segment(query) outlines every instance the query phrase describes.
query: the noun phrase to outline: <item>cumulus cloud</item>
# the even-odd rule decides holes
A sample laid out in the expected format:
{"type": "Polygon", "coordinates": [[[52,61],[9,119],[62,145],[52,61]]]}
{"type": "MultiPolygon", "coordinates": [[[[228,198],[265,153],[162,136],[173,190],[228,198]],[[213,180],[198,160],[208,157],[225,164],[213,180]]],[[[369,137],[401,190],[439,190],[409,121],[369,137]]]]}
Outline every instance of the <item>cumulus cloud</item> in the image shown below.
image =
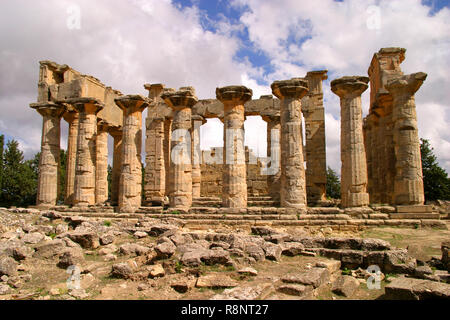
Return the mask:
{"type": "MultiPolygon", "coordinates": [[[[283,0],[232,0],[230,5],[241,13],[239,20],[220,15],[214,21],[204,15],[194,0],[191,7],[178,6],[169,0],[34,0],[1,0],[0,8],[0,131],[19,140],[28,158],[40,149],[41,117],[27,106],[37,97],[38,61],[46,59],[67,64],[83,73],[88,73],[100,79],[107,85],[126,93],[146,94],[143,83],[165,83],[168,87],[195,86],[199,98],[214,98],[215,87],[240,83],[254,89],[254,98],[270,93],[271,81],[303,76],[310,70],[329,69],[329,79],[324,86],[324,101],[326,113],[327,161],[335,170],[340,170],[339,145],[340,111],[339,100],[330,90],[329,83],[332,79],[345,75],[365,75],[373,54],[383,47],[398,46],[407,48],[406,61],[401,65],[405,73],[423,71],[428,73],[428,78],[416,96],[420,136],[430,140],[442,165],[450,172],[450,130],[446,129],[449,122],[450,80],[448,73],[450,65],[450,10],[445,8],[435,12],[419,0],[353,0],[337,1],[329,0],[313,1],[283,0]],[[265,55],[271,66],[254,65],[249,58],[237,58],[242,48],[265,55]],[[80,14],[80,28],[69,28],[68,23],[78,9],[80,14]]],[[[266,124],[259,118],[249,118],[246,125],[247,145],[265,155],[266,124]]],[[[202,129],[202,148],[222,145],[221,122],[210,121],[202,129]]],[[[363,96],[363,112],[368,113],[369,96],[367,91],[363,96]]],[[[62,146],[65,146],[67,127],[63,122],[62,146]]]]}
{"type": "MultiPolygon", "coordinates": [[[[407,48],[406,59],[402,65],[402,69],[406,74],[421,71],[428,73],[428,78],[416,95],[416,99],[420,136],[431,140],[441,164],[450,172],[450,158],[449,154],[450,132],[447,125],[450,120],[450,109],[447,102],[450,98],[450,79],[448,72],[450,65],[450,10],[445,7],[437,12],[431,13],[431,7],[424,4],[419,0],[370,0],[366,1],[352,0],[339,1],[328,0],[299,2],[295,0],[281,0],[276,2],[267,0],[234,0],[231,5],[244,11],[240,20],[246,27],[254,47],[264,52],[269,58],[275,71],[265,76],[268,82],[278,79],[304,75],[308,70],[329,69],[329,79],[324,88],[324,98],[327,115],[327,161],[337,168],[339,153],[331,143],[339,144],[339,140],[329,137],[339,137],[338,128],[330,118],[339,119],[339,100],[329,90],[329,80],[346,75],[366,75],[373,54],[383,47],[397,46],[407,48]],[[441,116],[436,127],[434,118],[436,114],[441,116]]],[[[369,104],[368,90],[363,96],[363,112],[367,115],[369,104]]]]}

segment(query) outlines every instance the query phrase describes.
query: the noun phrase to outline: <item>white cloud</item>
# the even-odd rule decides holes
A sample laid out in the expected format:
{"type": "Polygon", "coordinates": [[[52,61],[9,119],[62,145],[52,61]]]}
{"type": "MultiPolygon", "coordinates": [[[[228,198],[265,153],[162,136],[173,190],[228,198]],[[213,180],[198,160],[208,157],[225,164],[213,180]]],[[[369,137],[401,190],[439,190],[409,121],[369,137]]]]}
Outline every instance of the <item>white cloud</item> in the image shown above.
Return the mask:
{"type": "MultiPolygon", "coordinates": [[[[373,54],[383,47],[399,46],[407,49],[406,58],[401,68],[406,74],[422,71],[428,73],[428,78],[416,95],[419,129],[421,137],[429,137],[441,163],[450,173],[450,156],[449,152],[450,134],[446,124],[450,122],[450,109],[448,103],[450,96],[450,77],[448,70],[450,70],[450,10],[446,7],[434,15],[429,14],[430,8],[422,4],[420,0],[370,0],[366,1],[350,0],[339,2],[331,0],[311,1],[283,0],[278,1],[262,0],[234,0],[231,5],[246,11],[241,17],[241,21],[248,29],[249,37],[255,48],[264,52],[271,60],[274,72],[265,76],[269,83],[273,80],[304,75],[308,70],[329,69],[330,78],[324,88],[325,110],[329,113],[326,119],[330,122],[331,118],[339,119],[339,99],[329,91],[329,81],[335,78],[346,75],[366,75],[373,54]],[[442,126],[433,126],[430,119],[430,109],[441,116],[442,126]],[[306,39],[303,43],[294,39],[306,39]]],[[[337,126],[327,122],[327,157],[328,163],[338,164],[339,149],[329,143],[340,144],[333,137],[339,137],[337,126]]],[[[363,109],[365,115],[368,111],[369,89],[363,96],[363,109]]]]}
{"type": "MultiPolygon", "coordinates": [[[[127,94],[137,93],[145,95],[144,83],[165,83],[168,87],[195,86],[199,98],[214,98],[216,85],[239,84],[243,81],[253,83],[248,74],[259,73],[249,64],[235,61],[235,54],[240,45],[240,40],[231,35],[233,28],[227,28],[224,20],[221,25],[222,32],[213,33],[202,28],[199,11],[196,7],[179,9],[169,1],[151,0],[136,0],[130,1],[108,0],[91,1],[45,0],[30,1],[26,0],[2,0],[0,4],[0,75],[1,131],[19,140],[28,157],[39,151],[42,119],[37,113],[29,108],[28,104],[36,101],[39,66],[38,60],[52,60],[62,64],[67,64],[79,71],[96,77],[106,84],[127,94]],[[68,29],[66,20],[73,15],[66,10],[74,4],[80,8],[80,29],[68,29]]],[[[66,129],[63,125],[63,136],[61,145],[65,147],[66,129]]]]}
{"type": "MultiPolygon", "coordinates": [[[[42,118],[27,105],[36,100],[39,60],[47,59],[67,64],[84,73],[90,74],[124,93],[147,94],[142,85],[146,83],[165,83],[168,87],[195,86],[199,98],[215,98],[215,87],[234,84],[243,84],[254,90],[254,98],[270,93],[271,81],[306,75],[307,70],[328,69],[330,78],[324,85],[324,103],[326,112],[327,162],[336,170],[340,171],[339,146],[340,110],[338,97],[330,92],[329,80],[345,75],[365,75],[373,54],[382,47],[399,46],[407,48],[406,59],[402,66],[405,73],[423,71],[428,73],[428,78],[416,96],[420,136],[430,139],[442,165],[450,172],[450,132],[447,127],[450,117],[448,102],[450,98],[450,38],[450,9],[443,9],[434,15],[429,15],[429,9],[418,0],[348,0],[341,2],[331,0],[313,1],[283,0],[235,0],[230,3],[243,12],[239,24],[230,23],[224,15],[216,24],[216,32],[208,31],[204,26],[205,20],[196,5],[184,9],[167,0],[95,0],[1,0],[0,8],[0,130],[18,139],[29,157],[39,150],[42,118]],[[265,54],[270,60],[270,73],[263,73],[267,68],[252,65],[248,59],[237,61],[236,54],[243,46],[265,54]],[[81,8],[81,30],[67,29],[67,7],[75,4],[81,8]],[[373,5],[378,5],[380,28],[368,28],[368,22],[373,21],[373,5]],[[243,30],[247,31],[251,43],[245,43],[239,37],[243,30]]],[[[264,149],[265,137],[263,122],[256,121],[246,124],[249,147],[264,149]]],[[[222,145],[221,123],[216,120],[202,127],[204,135],[203,148],[222,145]]],[[[369,98],[367,90],[363,97],[363,111],[367,114],[369,98]]],[[[63,136],[68,130],[63,126],[63,136]]]]}

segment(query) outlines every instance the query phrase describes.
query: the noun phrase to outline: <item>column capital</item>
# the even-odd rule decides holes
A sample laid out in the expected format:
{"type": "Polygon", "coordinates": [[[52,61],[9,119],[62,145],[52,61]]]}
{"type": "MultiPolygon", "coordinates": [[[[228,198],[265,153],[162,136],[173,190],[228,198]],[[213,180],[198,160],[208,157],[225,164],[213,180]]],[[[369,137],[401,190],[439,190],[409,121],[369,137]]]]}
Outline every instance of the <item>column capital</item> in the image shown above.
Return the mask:
{"type": "Polygon", "coordinates": [[[77,119],[79,118],[79,114],[74,108],[70,107],[70,109],[66,109],[66,111],[63,115],[64,120],[69,123],[71,123],[77,119]]]}
{"type": "Polygon", "coordinates": [[[344,98],[348,96],[358,96],[362,94],[368,87],[369,79],[368,77],[360,76],[345,76],[340,78],[336,79],[331,82],[331,88],[332,92],[339,96],[340,98],[344,98]]]}
{"type": "Polygon", "coordinates": [[[305,78],[317,78],[321,80],[327,80],[328,78],[328,74],[327,76],[328,70],[316,70],[308,72],[305,78]]]}
{"type": "Polygon", "coordinates": [[[423,72],[414,73],[409,75],[405,75],[400,77],[389,80],[386,86],[386,88],[390,93],[395,94],[406,94],[413,95],[421,86],[426,79],[427,78],[427,74],[423,72]]]}
{"type": "Polygon", "coordinates": [[[108,123],[103,120],[99,120],[98,118],[97,126],[99,133],[100,131],[105,132],[109,132],[109,127],[108,123]]]}
{"type": "Polygon", "coordinates": [[[154,99],[161,95],[165,87],[165,85],[163,84],[144,84],[144,88],[149,91],[149,96],[147,96],[151,99],[154,99]]]}
{"type": "Polygon", "coordinates": [[[171,92],[173,91],[164,92],[161,97],[171,108],[176,109],[191,108],[198,102],[198,98],[195,96],[195,92],[187,87],[183,87],[179,91],[171,92]]]}
{"type": "Polygon", "coordinates": [[[198,115],[192,115],[191,118],[192,122],[198,121],[202,121],[202,124],[204,124],[208,121],[202,116],[198,115]]]}
{"type": "Polygon", "coordinates": [[[94,98],[84,97],[82,98],[73,98],[67,99],[62,102],[66,103],[71,104],[77,112],[85,112],[91,114],[96,114],[103,109],[105,105],[99,100],[94,98]]]}
{"type": "Polygon", "coordinates": [[[114,99],[115,102],[118,107],[124,111],[129,110],[140,111],[142,112],[148,105],[148,99],[144,97],[141,95],[126,95],[114,99]]]}
{"type": "Polygon", "coordinates": [[[37,112],[43,116],[49,116],[61,118],[66,110],[66,109],[63,105],[49,102],[44,102],[46,103],[34,103],[30,104],[31,108],[36,110],[37,112]]]}
{"type": "Polygon", "coordinates": [[[279,116],[271,115],[263,115],[261,116],[264,121],[269,123],[270,122],[278,122],[279,124],[280,120],[280,116],[278,115],[279,116]]]}
{"type": "Polygon", "coordinates": [[[228,103],[243,104],[252,98],[253,91],[245,86],[233,85],[219,88],[216,88],[216,95],[217,99],[224,103],[228,103]]]}
{"type": "Polygon", "coordinates": [[[109,134],[113,137],[119,136],[119,137],[123,135],[123,128],[120,126],[112,126],[114,127],[109,127],[108,130],[109,134]]]}
{"type": "Polygon", "coordinates": [[[271,88],[274,95],[279,99],[288,98],[300,99],[304,97],[309,91],[308,87],[308,83],[305,79],[297,78],[296,79],[276,81],[272,83],[271,88]]]}

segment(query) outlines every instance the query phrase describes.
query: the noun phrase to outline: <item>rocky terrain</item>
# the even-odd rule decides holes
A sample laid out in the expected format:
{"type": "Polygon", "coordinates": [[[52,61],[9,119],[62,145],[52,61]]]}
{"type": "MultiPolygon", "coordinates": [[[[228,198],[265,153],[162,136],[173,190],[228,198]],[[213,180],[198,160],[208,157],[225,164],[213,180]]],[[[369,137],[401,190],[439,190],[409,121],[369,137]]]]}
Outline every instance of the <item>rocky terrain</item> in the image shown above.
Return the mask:
{"type": "MultiPolygon", "coordinates": [[[[73,299],[260,299],[407,299],[450,298],[450,270],[449,255],[450,241],[439,241],[440,253],[423,258],[410,248],[394,247],[390,242],[349,233],[337,233],[330,228],[315,229],[291,228],[277,229],[263,226],[241,227],[218,226],[215,231],[187,229],[182,219],[149,219],[110,219],[64,216],[58,212],[29,209],[0,209],[0,299],[24,300],[73,299]]],[[[429,230],[428,233],[437,232],[440,240],[450,239],[448,230],[429,230]]],[[[407,233],[417,232],[412,227],[407,233]]]]}

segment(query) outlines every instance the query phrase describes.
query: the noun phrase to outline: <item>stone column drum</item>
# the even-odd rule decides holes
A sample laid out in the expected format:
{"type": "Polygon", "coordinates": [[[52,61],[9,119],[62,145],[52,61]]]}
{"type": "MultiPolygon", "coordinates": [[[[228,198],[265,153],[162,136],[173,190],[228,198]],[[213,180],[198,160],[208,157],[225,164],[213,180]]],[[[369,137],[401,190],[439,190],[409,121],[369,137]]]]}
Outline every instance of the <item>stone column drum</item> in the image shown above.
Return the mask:
{"type": "Polygon", "coordinates": [[[191,145],[190,136],[192,108],[198,101],[193,89],[185,89],[174,92],[167,92],[162,95],[163,100],[174,110],[172,126],[172,130],[170,158],[169,185],[169,204],[170,208],[186,211],[192,206],[192,176],[191,153],[191,145]]]}
{"type": "Polygon", "coordinates": [[[116,206],[118,205],[119,190],[121,170],[122,158],[122,142],[123,132],[122,127],[110,127],[109,132],[112,137],[114,141],[113,145],[113,162],[111,182],[111,205],[116,206]]]}
{"type": "Polygon", "coordinates": [[[263,120],[267,122],[267,157],[276,161],[273,163],[267,164],[272,168],[267,176],[267,182],[269,195],[271,196],[274,201],[280,201],[281,172],[281,166],[280,137],[281,132],[280,116],[263,116],[263,120]],[[275,146],[275,141],[271,140],[275,137],[279,138],[275,146]],[[278,163],[278,168],[274,167],[275,163],[278,163]]]}
{"type": "Polygon", "coordinates": [[[60,157],[60,121],[65,110],[64,106],[52,103],[38,103],[36,104],[31,104],[30,107],[36,110],[43,118],[42,136],[41,145],[41,153],[39,165],[39,172],[36,204],[40,207],[48,207],[55,206],[57,203],[58,196],[60,157]]]}
{"type": "Polygon", "coordinates": [[[400,205],[420,205],[424,203],[424,193],[420,145],[418,133],[417,121],[414,94],[421,86],[427,77],[426,73],[420,72],[409,75],[407,75],[388,81],[387,87],[393,98],[393,108],[392,119],[394,127],[394,139],[396,164],[395,162],[396,173],[394,183],[394,190],[393,199],[395,204],[400,205]]]}
{"type": "Polygon", "coordinates": [[[201,198],[201,163],[202,155],[200,147],[200,126],[207,122],[202,116],[196,115],[192,115],[191,138],[191,142],[192,176],[192,194],[193,198],[201,198]]]}
{"type": "Polygon", "coordinates": [[[142,112],[148,105],[147,99],[139,95],[127,95],[115,99],[116,104],[123,110],[123,127],[121,171],[119,187],[119,194],[118,201],[119,211],[132,213],[139,209],[141,205],[142,183],[142,164],[141,160],[142,138],[142,112]]]}
{"type": "Polygon", "coordinates": [[[306,158],[306,182],[308,203],[315,203],[326,200],[326,151],[325,128],[325,116],[323,102],[323,95],[322,82],[328,78],[326,69],[321,71],[314,71],[308,72],[306,78],[309,90],[307,97],[308,104],[304,105],[302,100],[302,111],[304,116],[305,122],[306,144],[305,142],[306,158]]]}
{"type": "Polygon", "coordinates": [[[369,78],[365,77],[353,76],[336,79],[331,82],[331,90],[340,97],[341,103],[341,161],[342,165],[341,170],[341,203],[344,208],[365,206],[369,204],[369,195],[367,192],[367,168],[364,144],[362,117],[361,95],[368,87],[369,78]]]}
{"type": "Polygon", "coordinates": [[[95,204],[96,170],[96,145],[97,123],[97,113],[104,108],[104,104],[98,100],[93,98],[76,98],[67,100],[68,103],[72,104],[79,114],[79,121],[77,145],[76,170],[75,175],[75,185],[74,206],[86,206],[95,204]]]}
{"type": "Polygon", "coordinates": [[[146,176],[144,189],[146,202],[148,204],[157,204],[159,205],[164,204],[165,191],[166,187],[166,178],[164,146],[164,117],[155,117],[153,118],[147,118],[146,143],[146,165],[145,172],[146,176]]]}
{"type": "Polygon", "coordinates": [[[222,206],[228,208],[247,208],[247,180],[244,141],[245,102],[251,99],[253,92],[244,86],[228,86],[216,89],[216,96],[224,105],[224,136],[223,167],[223,191],[222,206]],[[233,141],[228,140],[233,138],[233,141]]]}
{"type": "Polygon", "coordinates": [[[66,173],[65,194],[65,198],[64,203],[67,205],[73,205],[75,188],[76,155],[77,153],[77,141],[78,135],[79,117],[78,113],[70,106],[71,110],[68,110],[63,116],[66,122],[68,122],[69,127],[68,132],[68,143],[66,159],[66,173]]]}
{"type": "Polygon", "coordinates": [[[275,81],[271,86],[273,94],[280,99],[281,144],[281,183],[280,197],[281,207],[305,209],[307,204],[304,159],[303,154],[302,121],[301,100],[308,92],[308,85],[307,81],[300,79],[290,79],[292,80],[275,81]]]}
{"type": "Polygon", "coordinates": [[[97,205],[102,205],[106,203],[108,199],[108,126],[106,123],[100,122],[97,129],[96,144],[96,180],[95,201],[97,205]]]}

